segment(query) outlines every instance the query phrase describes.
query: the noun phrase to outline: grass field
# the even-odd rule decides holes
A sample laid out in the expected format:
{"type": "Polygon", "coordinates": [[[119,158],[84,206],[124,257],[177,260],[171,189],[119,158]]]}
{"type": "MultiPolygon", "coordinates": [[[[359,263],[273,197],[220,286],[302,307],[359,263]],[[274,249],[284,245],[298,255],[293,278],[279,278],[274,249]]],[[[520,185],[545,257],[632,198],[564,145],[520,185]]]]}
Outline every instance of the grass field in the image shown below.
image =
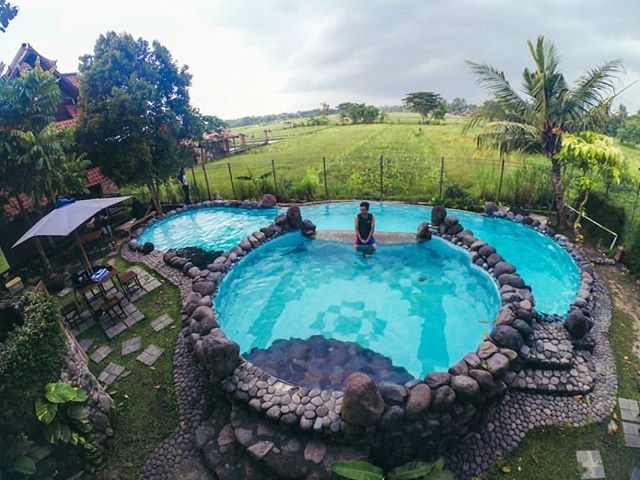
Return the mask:
{"type": "MultiPolygon", "coordinates": [[[[239,153],[188,169],[192,201],[204,200],[216,194],[223,198],[258,199],[265,193],[275,193],[281,203],[330,199],[360,199],[419,201],[430,203],[441,202],[450,207],[478,210],[488,201],[544,212],[552,211],[550,164],[545,158],[524,156],[514,152],[501,161],[496,151],[476,150],[474,131],[464,131],[466,118],[447,118],[443,124],[420,124],[418,115],[407,113],[389,113],[385,123],[365,125],[340,125],[337,117],[330,117],[327,126],[304,126],[304,119],[296,119],[292,126],[284,122],[248,127],[234,131],[246,135],[249,142],[253,141],[262,144],[239,153]],[[263,146],[266,129],[271,142],[263,146]]],[[[610,201],[626,210],[628,219],[634,217],[634,223],[640,222],[640,215],[633,214],[638,205],[640,150],[622,146],[627,168],[619,185],[598,184],[595,190],[605,192],[610,201]]],[[[163,201],[181,203],[181,192],[176,182],[168,182],[162,189],[163,201]]],[[[128,188],[128,192],[148,201],[147,191],[128,188]]],[[[577,195],[575,188],[568,188],[568,203],[575,202],[577,195]]],[[[569,167],[564,175],[568,181],[576,175],[569,167]]],[[[627,234],[633,229],[625,228],[627,234]]]]}

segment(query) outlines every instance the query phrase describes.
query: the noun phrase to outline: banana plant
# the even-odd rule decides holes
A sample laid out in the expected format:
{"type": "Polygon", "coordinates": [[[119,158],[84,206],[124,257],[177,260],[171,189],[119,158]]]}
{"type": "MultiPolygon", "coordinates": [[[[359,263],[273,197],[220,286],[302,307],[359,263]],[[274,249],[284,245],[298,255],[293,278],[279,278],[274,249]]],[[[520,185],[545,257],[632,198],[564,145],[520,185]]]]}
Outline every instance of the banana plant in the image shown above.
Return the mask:
{"type": "Polygon", "coordinates": [[[455,480],[454,474],[444,468],[444,459],[440,458],[433,463],[414,461],[394,468],[385,475],[384,470],[366,461],[347,460],[334,463],[331,468],[333,472],[342,478],[353,480],[455,480]]]}

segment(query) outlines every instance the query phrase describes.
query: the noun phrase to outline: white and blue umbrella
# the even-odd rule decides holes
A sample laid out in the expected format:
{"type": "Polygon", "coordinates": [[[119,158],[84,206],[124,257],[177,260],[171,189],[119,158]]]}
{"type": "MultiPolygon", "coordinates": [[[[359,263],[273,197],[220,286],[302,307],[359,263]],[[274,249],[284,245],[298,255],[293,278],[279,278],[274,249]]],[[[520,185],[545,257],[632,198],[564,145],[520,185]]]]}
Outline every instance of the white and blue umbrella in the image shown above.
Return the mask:
{"type": "Polygon", "coordinates": [[[13,248],[29,239],[33,237],[48,236],[67,236],[75,232],[78,243],[81,250],[83,258],[88,268],[91,269],[91,264],[84,248],[77,233],[78,228],[102,210],[131,198],[130,196],[119,196],[121,197],[98,198],[82,200],[65,199],[56,203],[56,208],[42,218],[17,240],[12,247],[13,248]]]}

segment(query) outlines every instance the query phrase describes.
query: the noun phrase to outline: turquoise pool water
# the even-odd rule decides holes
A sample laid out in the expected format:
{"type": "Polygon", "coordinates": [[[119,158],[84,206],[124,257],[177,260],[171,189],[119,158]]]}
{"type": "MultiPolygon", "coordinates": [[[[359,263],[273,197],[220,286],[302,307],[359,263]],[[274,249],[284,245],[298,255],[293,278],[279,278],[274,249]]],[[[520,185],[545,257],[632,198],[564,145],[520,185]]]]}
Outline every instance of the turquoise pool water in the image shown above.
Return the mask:
{"type": "Polygon", "coordinates": [[[245,353],[255,348],[268,348],[274,340],[294,337],[305,339],[317,334],[344,341],[356,342],[390,358],[417,378],[431,371],[442,371],[475,349],[489,329],[500,305],[498,291],[492,279],[485,271],[471,263],[467,252],[439,238],[423,244],[389,245],[368,259],[355,252],[349,244],[310,240],[296,233],[274,239],[248,255],[225,276],[215,300],[215,307],[225,333],[240,345],[241,351],[245,353]]]}
{"type": "MultiPolygon", "coordinates": [[[[516,267],[518,272],[525,282],[532,287],[532,291],[537,303],[535,308],[540,312],[551,314],[565,315],[571,302],[575,299],[580,283],[579,269],[569,254],[552,239],[528,227],[510,221],[457,210],[448,210],[448,214],[456,216],[464,227],[472,231],[476,237],[495,247],[500,255],[516,267]]],[[[420,222],[431,220],[431,207],[391,203],[372,203],[370,210],[376,217],[376,230],[383,232],[402,232],[415,233],[420,222]]],[[[305,206],[301,208],[303,217],[313,221],[319,230],[354,230],[354,216],[358,211],[358,202],[345,202],[305,206]]],[[[387,246],[381,245],[378,253],[383,253],[387,246]]]]}
{"type": "Polygon", "coordinates": [[[278,213],[278,209],[254,209],[215,207],[190,210],[174,215],[155,224],[145,230],[139,239],[140,243],[152,242],[156,249],[163,250],[197,246],[207,251],[220,250],[226,251],[237,245],[241,240],[260,228],[271,224],[278,213]]]}

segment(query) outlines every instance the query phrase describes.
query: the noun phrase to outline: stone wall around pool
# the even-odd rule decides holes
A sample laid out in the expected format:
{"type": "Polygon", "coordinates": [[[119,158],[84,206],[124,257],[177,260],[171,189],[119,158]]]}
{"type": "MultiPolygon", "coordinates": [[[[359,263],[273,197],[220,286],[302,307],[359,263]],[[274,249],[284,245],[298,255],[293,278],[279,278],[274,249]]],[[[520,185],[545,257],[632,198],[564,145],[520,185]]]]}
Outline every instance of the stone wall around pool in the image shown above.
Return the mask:
{"type": "MultiPolygon", "coordinates": [[[[164,263],[180,270],[193,281],[192,290],[183,306],[183,335],[198,362],[206,371],[210,385],[219,390],[215,395],[218,401],[227,399],[228,423],[198,443],[210,467],[217,472],[229,468],[228,428],[234,431],[232,457],[256,464],[242,468],[269,472],[282,478],[330,478],[330,463],[343,459],[369,459],[386,468],[417,459],[433,459],[478,429],[510,389],[568,395],[588,395],[595,380],[587,366],[594,339],[590,338],[593,274],[589,260],[563,236],[554,237],[573,256],[581,271],[580,289],[565,318],[544,318],[535,311],[535,301],[530,290],[511,264],[505,261],[494,248],[474,236],[443,208],[434,207],[428,230],[469,251],[471,261],[491,274],[499,289],[501,305],[489,337],[445,372],[431,372],[423,380],[414,380],[402,385],[385,382],[377,384],[365,374],[353,373],[342,392],[292,385],[249,363],[240,356],[238,345],[226,337],[220,327],[213,307],[213,297],[225,273],[246,254],[278,235],[299,231],[313,237],[316,228],[310,221],[302,219],[298,207],[290,207],[286,215],[279,215],[272,224],[253,233],[202,271],[171,250],[164,254],[164,263]],[[557,373],[535,377],[542,367],[551,371],[555,365],[557,373]]],[[[260,208],[261,203],[216,201],[184,207],[188,209],[213,206],[260,208]]],[[[547,234],[554,232],[527,217],[513,219],[547,234]]],[[[142,251],[135,237],[128,244],[133,250],[142,251]]],[[[501,216],[500,212],[488,209],[486,213],[501,216]]]]}

